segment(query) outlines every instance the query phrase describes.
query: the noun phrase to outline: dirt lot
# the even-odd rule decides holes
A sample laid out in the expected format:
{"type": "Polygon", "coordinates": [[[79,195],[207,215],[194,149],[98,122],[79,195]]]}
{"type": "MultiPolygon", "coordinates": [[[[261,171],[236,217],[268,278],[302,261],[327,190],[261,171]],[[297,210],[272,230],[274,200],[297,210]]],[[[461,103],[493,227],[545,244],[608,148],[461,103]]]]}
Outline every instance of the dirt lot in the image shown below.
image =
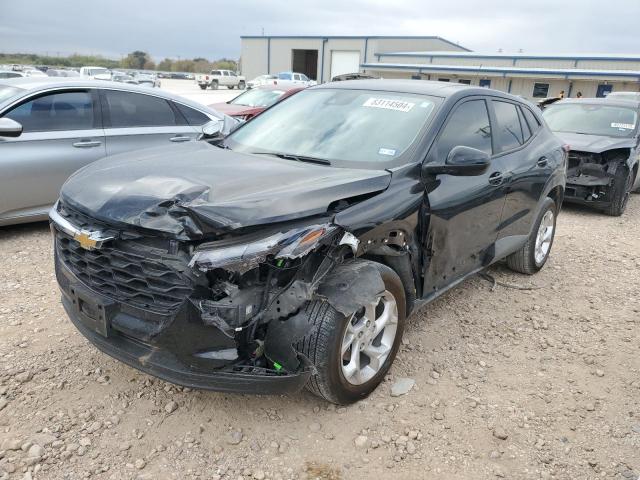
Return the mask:
{"type": "Polygon", "coordinates": [[[306,393],[288,397],[236,396],[178,388],[135,371],[98,352],[76,332],[63,313],[53,271],[49,231],[44,223],[0,230],[0,479],[219,479],[358,478],[509,479],[579,479],[608,478],[636,480],[640,471],[640,196],[634,196],[624,217],[612,218],[584,209],[566,208],[560,218],[552,257],[544,270],[533,278],[512,274],[500,265],[488,272],[509,288],[476,276],[412,317],[391,375],[369,399],[347,408],[335,408],[306,393]],[[405,396],[391,397],[391,386],[398,377],[415,378],[416,386],[405,396]],[[515,289],[514,285],[540,287],[528,290],[515,289]]]}

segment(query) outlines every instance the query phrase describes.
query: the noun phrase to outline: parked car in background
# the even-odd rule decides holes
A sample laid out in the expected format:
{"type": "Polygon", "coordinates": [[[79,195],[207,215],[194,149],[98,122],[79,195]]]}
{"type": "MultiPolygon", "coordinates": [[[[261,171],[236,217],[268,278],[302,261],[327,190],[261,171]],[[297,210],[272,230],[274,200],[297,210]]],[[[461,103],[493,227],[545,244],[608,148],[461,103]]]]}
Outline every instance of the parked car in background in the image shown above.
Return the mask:
{"type": "Polygon", "coordinates": [[[81,67],[79,73],[81,78],[88,79],[92,79],[111,80],[111,73],[109,69],[102,67],[84,66],[86,67],[81,67]]]}
{"type": "Polygon", "coordinates": [[[565,150],[529,102],[489,89],[434,82],[363,80],[328,84],[304,90],[241,125],[216,147],[204,142],[125,155],[95,163],[73,175],[62,188],[59,202],[50,214],[55,243],[56,274],[66,312],[79,331],[104,352],[147,373],[179,384],[228,392],[261,393],[294,392],[304,387],[328,401],[346,405],[366,397],[386,377],[400,346],[407,316],[469,277],[503,258],[514,271],[532,275],[543,267],[551,251],[565,183],[565,150]]]}
{"type": "Polygon", "coordinates": [[[302,85],[306,87],[313,86],[317,84],[317,82],[308,78],[305,74],[294,72],[282,72],[278,74],[278,81],[285,81],[289,82],[293,84],[302,85]]]}
{"type": "Polygon", "coordinates": [[[138,84],[142,86],[146,86],[154,88],[156,87],[160,87],[160,82],[157,76],[152,74],[142,73],[138,73],[134,75],[134,77],[138,84]]]}
{"type": "Polygon", "coordinates": [[[160,91],[120,83],[48,78],[7,79],[0,81],[0,200],[0,225],[42,220],[46,218],[46,213],[57,197],[60,186],[72,172],[100,158],[138,149],[194,141],[203,133],[203,127],[211,122],[224,122],[224,133],[238,122],[200,104],[160,91]]]}
{"type": "Polygon", "coordinates": [[[7,70],[0,70],[0,79],[15,78],[23,77],[25,76],[22,72],[7,70]]]}
{"type": "Polygon", "coordinates": [[[306,88],[301,86],[284,87],[268,85],[254,88],[243,93],[229,101],[210,105],[210,108],[238,119],[246,121],[259,114],[272,105],[306,88]]]}
{"type": "Polygon", "coordinates": [[[570,146],[567,175],[566,201],[586,204],[602,210],[611,216],[618,216],[625,212],[630,192],[638,187],[640,180],[638,175],[639,149],[640,138],[639,129],[640,101],[622,99],[606,98],[566,99],[558,102],[546,108],[543,115],[551,129],[570,146]]]}
{"type": "Polygon", "coordinates": [[[378,79],[379,77],[367,74],[357,72],[355,73],[351,73],[334,76],[331,81],[333,81],[359,80],[378,79]]]}
{"type": "Polygon", "coordinates": [[[25,77],[41,77],[39,78],[47,77],[47,74],[42,71],[38,69],[32,68],[34,69],[23,70],[22,74],[23,73],[25,77]]]}
{"type": "Polygon", "coordinates": [[[615,92],[611,92],[604,98],[620,100],[626,99],[631,100],[640,101],[640,92],[620,91],[615,92]]]}
{"type": "Polygon", "coordinates": [[[278,78],[277,75],[261,75],[247,82],[247,88],[249,89],[265,85],[272,85],[276,83],[278,78]]]}
{"type": "Polygon", "coordinates": [[[66,69],[48,69],[46,73],[48,75],[46,76],[55,77],[78,77],[80,76],[78,72],[74,70],[66,69]]]}
{"type": "Polygon", "coordinates": [[[241,90],[245,89],[246,85],[246,81],[244,76],[241,76],[230,70],[213,70],[208,74],[200,74],[196,75],[196,81],[201,89],[211,88],[212,89],[217,89],[221,86],[225,86],[229,89],[237,88],[241,90]]]}
{"type": "Polygon", "coordinates": [[[114,71],[115,72],[111,72],[111,76],[110,80],[114,82],[125,83],[135,85],[139,84],[138,83],[137,79],[127,73],[114,71]]]}

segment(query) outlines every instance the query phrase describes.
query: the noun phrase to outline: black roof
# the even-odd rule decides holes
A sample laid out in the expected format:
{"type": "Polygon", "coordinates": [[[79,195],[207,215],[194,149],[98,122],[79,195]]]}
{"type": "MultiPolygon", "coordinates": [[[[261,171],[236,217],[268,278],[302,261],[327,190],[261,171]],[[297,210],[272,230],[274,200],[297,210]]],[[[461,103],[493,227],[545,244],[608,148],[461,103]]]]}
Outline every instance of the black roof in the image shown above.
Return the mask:
{"type": "Polygon", "coordinates": [[[564,104],[577,104],[610,105],[631,108],[640,109],[640,101],[628,98],[618,97],[609,98],[606,97],[602,98],[576,98],[564,99],[553,104],[555,105],[564,104]]]}

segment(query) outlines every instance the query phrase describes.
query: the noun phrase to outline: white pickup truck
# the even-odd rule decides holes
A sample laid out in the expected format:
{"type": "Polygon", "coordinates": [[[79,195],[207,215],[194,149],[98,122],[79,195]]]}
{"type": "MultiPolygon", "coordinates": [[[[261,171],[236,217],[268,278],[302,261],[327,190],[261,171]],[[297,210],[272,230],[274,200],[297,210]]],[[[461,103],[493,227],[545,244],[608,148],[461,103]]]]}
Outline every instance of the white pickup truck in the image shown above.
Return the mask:
{"type": "Polygon", "coordinates": [[[226,86],[228,89],[232,89],[236,87],[241,90],[244,90],[246,86],[246,81],[244,76],[238,76],[235,72],[228,70],[213,70],[208,74],[200,74],[196,75],[196,81],[200,87],[200,88],[204,90],[209,87],[213,89],[217,89],[221,86],[226,86]]]}

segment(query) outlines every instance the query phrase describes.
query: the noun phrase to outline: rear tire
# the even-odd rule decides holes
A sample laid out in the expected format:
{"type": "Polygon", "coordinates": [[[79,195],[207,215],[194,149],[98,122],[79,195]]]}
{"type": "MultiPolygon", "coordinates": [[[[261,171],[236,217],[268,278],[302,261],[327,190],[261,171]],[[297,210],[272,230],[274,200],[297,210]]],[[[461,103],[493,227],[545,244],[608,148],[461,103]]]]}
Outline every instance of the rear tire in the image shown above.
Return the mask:
{"type": "MultiPolygon", "coordinates": [[[[343,353],[343,346],[350,333],[346,330],[361,326],[364,330],[367,317],[366,311],[358,318],[358,311],[349,316],[343,315],[325,301],[311,301],[305,309],[313,326],[313,332],[303,338],[297,345],[297,349],[310,359],[317,371],[310,379],[306,387],[312,393],[330,402],[338,404],[349,404],[367,397],[382,381],[392,365],[400,345],[405,322],[406,308],[405,294],[401,280],[395,272],[385,265],[375,264],[379,270],[386,290],[379,300],[378,308],[373,309],[378,320],[386,318],[385,313],[394,311],[397,307],[397,321],[395,325],[384,323],[395,327],[395,337],[387,339],[386,345],[382,343],[387,326],[385,326],[370,344],[370,348],[390,347],[376,374],[374,367],[367,371],[373,376],[358,384],[347,379],[344,373],[345,368],[351,365],[352,360],[346,361],[345,356],[349,358],[354,354],[352,350],[343,353]],[[396,303],[394,307],[390,299],[396,303]]],[[[369,359],[366,347],[361,354],[356,350],[355,357],[369,359]]],[[[371,361],[360,370],[364,371],[375,363],[371,361]]],[[[354,341],[358,342],[361,337],[353,335],[354,341]]],[[[358,359],[358,368],[361,364],[358,359]]]]}
{"type": "Polygon", "coordinates": [[[546,197],[543,203],[528,240],[522,248],[507,257],[506,261],[509,268],[517,272],[530,275],[537,273],[543,267],[547,260],[551,251],[555,235],[556,228],[557,206],[553,199],[546,197]],[[545,243],[541,241],[546,234],[551,236],[545,239],[545,243]],[[549,227],[553,228],[549,233],[548,229],[549,227]]]}
{"type": "Polygon", "coordinates": [[[631,174],[626,166],[620,166],[616,170],[612,186],[611,187],[611,204],[604,210],[607,215],[614,216],[621,216],[626,209],[631,189],[633,185],[633,179],[631,174]]]}
{"type": "Polygon", "coordinates": [[[229,85],[226,87],[230,90],[233,90],[234,88],[234,86],[233,85],[229,85]]]}
{"type": "Polygon", "coordinates": [[[200,89],[202,90],[206,90],[207,86],[208,85],[199,85],[200,89]]]}

